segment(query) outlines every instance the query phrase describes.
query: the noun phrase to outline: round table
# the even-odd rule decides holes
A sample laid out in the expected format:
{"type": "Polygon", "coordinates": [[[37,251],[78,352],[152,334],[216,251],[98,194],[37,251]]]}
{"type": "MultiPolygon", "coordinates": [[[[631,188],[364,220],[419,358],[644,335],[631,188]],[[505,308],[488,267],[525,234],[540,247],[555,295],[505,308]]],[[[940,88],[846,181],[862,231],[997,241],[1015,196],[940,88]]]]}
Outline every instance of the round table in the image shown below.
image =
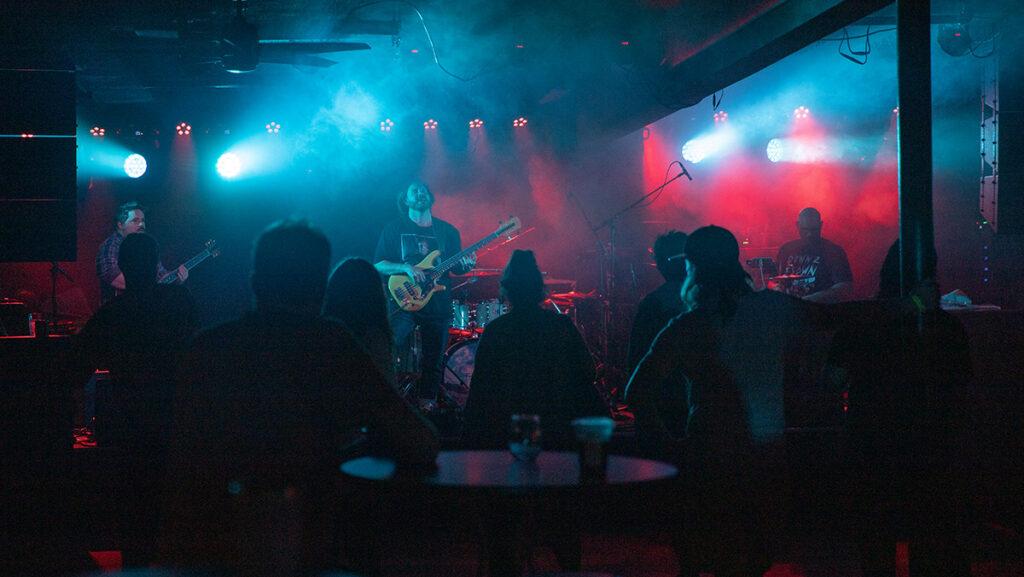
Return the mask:
{"type": "MultiPolygon", "coordinates": [[[[341,466],[342,473],[350,477],[371,481],[397,481],[406,480],[441,487],[500,490],[513,492],[580,487],[579,459],[577,453],[545,451],[532,463],[521,462],[506,451],[441,451],[436,461],[437,470],[425,472],[421,475],[405,475],[397,471],[394,461],[377,457],[364,457],[345,462],[341,466]]],[[[660,461],[609,454],[605,478],[600,484],[623,485],[659,481],[675,477],[678,472],[675,466],[660,461]]]]}
{"type": "MultiPolygon", "coordinates": [[[[393,461],[376,457],[361,457],[341,464],[341,471],[345,476],[375,485],[382,484],[398,492],[427,496],[423,489],[469,498],[484,497],[488,505],[484,522],[489,573],[493,577],[513,577],[521,574],[520,560],[528,549],[520,529],[529,524],[538,504],[549,496],[575,507],[584,506],[597,490],[608,489],[622,491],[641,488],[654,483],[674,478],[679,472],[673,465],[653,460],[615,455],[608,455],[605,479],[581,482],[578,455],[572,452],[542,452],[533,463],[517,461],[508,451],[441,451],[436,461],[436,470],[405,471],[398,469],[393,461]]],[[[565,528],[573,528],[573,533],[565,543],[569,558],[578,566],[580,549],[578,532],[572,519],[565,518],[565,528]]]]}

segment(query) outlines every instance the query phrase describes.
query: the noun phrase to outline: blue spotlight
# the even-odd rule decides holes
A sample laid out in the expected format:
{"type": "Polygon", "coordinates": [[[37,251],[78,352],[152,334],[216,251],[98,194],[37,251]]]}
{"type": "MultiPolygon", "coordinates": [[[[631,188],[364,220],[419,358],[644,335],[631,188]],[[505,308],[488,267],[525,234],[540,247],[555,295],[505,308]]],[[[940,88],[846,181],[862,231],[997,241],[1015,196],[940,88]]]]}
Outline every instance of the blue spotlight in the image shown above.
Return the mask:
{"type": "Polygon", "coordinates": [[[236,154],[228,152],[221,155],[216,164],[216,169],[220,176],[226,179],[230,179],[238,176],[241,171],[241,161],[236,154]]]}
{"type": "Polygon", "coordinates": [[[134,179],[143,176],[147,169],[147,163],[145,159],[141,154],[133,153],[126,157],[123,164],[124,171],[127,176],[134,179]]]}
{"type": "Polygon", "coordinates": [[[719,123],[713,130],[688,141],[683,146],[681,152],[683,158],[689,162],[696,164],[709,157],[726,155],[731,152],[737,145],[739,138],[737,131],[725,123],[719,123]]]}
{"type": "Polygon", "coordinates": [[[771,162],[776,163],[782,159],[784,151],[784,147],[782,141],[777,138],[773,138],[768,142],[766,150],[767,156],[771,162]]]}
{"type": "Polygon", "coordinates": [[[692,163],[698,163],[708,156],[709,152],[709,148],[708,144],[700,139],[693,139],[686,142],[683,146],[681,152],[683,158],[692,163]]]}

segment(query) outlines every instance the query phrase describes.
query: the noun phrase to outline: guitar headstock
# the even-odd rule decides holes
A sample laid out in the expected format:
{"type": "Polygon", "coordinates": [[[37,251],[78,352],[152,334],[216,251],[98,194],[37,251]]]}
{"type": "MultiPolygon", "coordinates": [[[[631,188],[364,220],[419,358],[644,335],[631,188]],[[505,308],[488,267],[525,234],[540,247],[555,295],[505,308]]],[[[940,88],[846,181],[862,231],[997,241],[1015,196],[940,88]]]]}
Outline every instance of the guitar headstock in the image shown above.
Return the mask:
{"type": "Polygon", "coordinates": [[[508,220],[501,223],[495,233],[497,235],[512,233],[521,229],[521,222],[519,218],[515,216],[511,216],[508,220]]]}
{"type": "Polygon", "coordinates": [[[220,255],[220,250],[217,244],[217,240],[211,239],[205,242],[205,249],[209,254],[212,259],[220,255]]]}

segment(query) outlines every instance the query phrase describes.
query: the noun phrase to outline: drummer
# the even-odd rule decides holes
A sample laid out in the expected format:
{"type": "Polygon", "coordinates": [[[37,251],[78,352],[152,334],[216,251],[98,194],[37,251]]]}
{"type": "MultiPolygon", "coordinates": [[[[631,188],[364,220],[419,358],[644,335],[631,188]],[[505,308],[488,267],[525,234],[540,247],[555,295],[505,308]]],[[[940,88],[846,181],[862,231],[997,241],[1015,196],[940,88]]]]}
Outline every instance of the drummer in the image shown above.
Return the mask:
{"type": "Polygon", "coordinates": [[[809,207],[802,210],[798,216],[797,227],[800,238],[784,244],[779,251],[777,261],[782,273],[776,280],[775,289],[813,302],[826,303],[842,302],[853,298],[853,276],[846,253],[842,247],[822,237],[821,233],[823,223],[820,212],[816,208],[809,207]]]}

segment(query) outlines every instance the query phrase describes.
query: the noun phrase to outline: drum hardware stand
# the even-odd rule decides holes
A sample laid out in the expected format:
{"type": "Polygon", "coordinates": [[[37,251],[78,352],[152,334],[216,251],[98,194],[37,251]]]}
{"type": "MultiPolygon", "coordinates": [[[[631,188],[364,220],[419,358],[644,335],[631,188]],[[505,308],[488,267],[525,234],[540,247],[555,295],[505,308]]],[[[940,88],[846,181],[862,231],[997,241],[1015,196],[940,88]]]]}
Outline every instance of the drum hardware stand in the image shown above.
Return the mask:
{"type": "Polygon", "coordinates": [[[50,261],[51,296],[50,301],[50,311],[51,317],[50,322],[46,324],[44,334],[36,336],[46,336],[57,332],[58,312],[57,296],[56,295],[58,275],[62,276],[68,280],[71,284],[75,284],[73,278],[63,269],[59,265],[57,261],[50,261]]]}

